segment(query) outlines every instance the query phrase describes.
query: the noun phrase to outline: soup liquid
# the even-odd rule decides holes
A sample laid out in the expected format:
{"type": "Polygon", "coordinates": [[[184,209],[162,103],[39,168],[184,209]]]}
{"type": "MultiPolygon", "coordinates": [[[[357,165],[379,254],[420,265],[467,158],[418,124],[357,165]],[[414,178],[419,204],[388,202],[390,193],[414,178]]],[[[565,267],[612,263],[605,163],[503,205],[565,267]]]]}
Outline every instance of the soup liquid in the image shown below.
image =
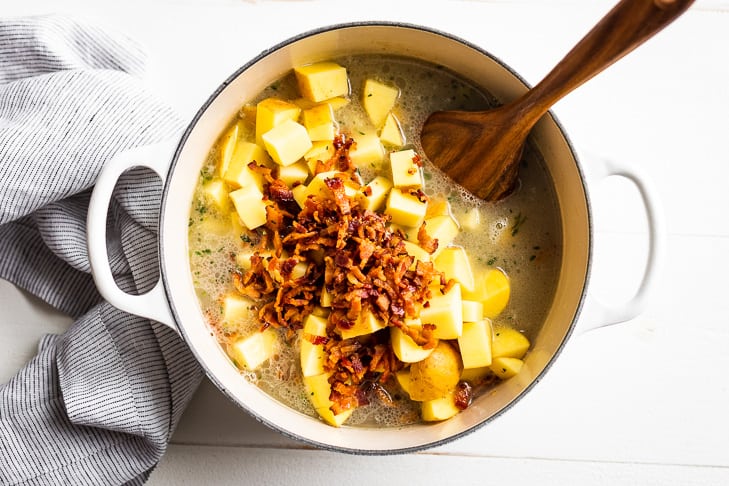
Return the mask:
{"type": "MultiPolygon", "coordinates": [[[[356,139],[358,134],[374,130],[360,102],[362,87],[368,77],[400,88],[400,95],[394,110],[405,136],[405,148],[412,148],[423,157],[424,190],[432,199],[446,199],[450,205],[451,213],[461,225],[461,230],[453,243],[467,249],[475,277],[492,268],[500,268],[509,276],[511,285],[510,301],[506,308],[493,322],[494,326],[501,324],[521,330],[532,342],[545,318],[552,300],[561,260],[561,225],[553,186],[539,154],[530,144],[526,147],[519,175],[519,188],[511,195],[498,203],[488,203],[474,197],[452,182],[427,160],[419,144],[419,133],[425,119],[431,112],[450,109],[479,110],[497,105],[495,99],[440,67],[397,57],[357,56],[334,60],[347,68],[352,91],[351,102],[335,111],[339,128],[356,139]]],[[[214,173],[220,150],[216,143],[204,165],[191,209],[189,239],[191,271],[202,311],[223,347],[232,338],[254,332],[261,326],[254,311],[246,322],[219,324],[220,297],[233,290],[230,276],[236,269],[234,255],[251,244],[230,226],[230,217],[220,215],[206,205],[200,186],[214,173]]],[[[241,371],[242,375],[279,400],[308,415],[317,416],[304,392],[299,362],[299,342],[279,339],[279,348],[272,359],[255,371],[241,371]]],[[[420,403],[409,400],[393,381],[388,390],[396,406],[386,406],[375,401],[355,410],[346,425],[397,426],[419,422],[420,403]]],[[[290,74],[269,87],[247,105],[254,106],[258,101],[270,97],[292,100],[300,97],[294,75],[290,74]]],[[[391,177],[386,156],[381,166],[360,167],[365,184],[378,173],[391,177]]],[[[245,130],[241,137],[254,138],[252,112],[243,108],[231,125],[242,119],[249,122],[238,125],[245,130]]]]}

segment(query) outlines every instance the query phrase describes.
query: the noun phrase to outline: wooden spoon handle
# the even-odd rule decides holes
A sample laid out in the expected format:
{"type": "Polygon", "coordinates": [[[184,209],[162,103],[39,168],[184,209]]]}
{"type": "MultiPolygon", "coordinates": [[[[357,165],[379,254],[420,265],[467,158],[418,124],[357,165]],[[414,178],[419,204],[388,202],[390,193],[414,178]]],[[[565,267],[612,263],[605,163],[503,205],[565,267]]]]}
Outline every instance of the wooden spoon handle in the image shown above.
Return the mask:
{"type": "Polygon", "coordinates": [[[670,23],[687,9],[695,0],[622,0],[578,43],[542,81],[517,102],[521,116],[527,116],[528,120],[522,120],[529,126],[533,125],[551,106],[564,96],[624,56],[670,23]]]}

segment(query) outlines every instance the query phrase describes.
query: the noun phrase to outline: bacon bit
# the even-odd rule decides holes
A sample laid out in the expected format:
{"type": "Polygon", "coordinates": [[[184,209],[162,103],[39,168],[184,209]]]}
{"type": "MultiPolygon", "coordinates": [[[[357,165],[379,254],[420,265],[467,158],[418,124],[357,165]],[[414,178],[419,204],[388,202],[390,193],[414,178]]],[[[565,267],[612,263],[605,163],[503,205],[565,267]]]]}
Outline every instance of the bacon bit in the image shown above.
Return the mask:
{"type": "Polygon", "coordinates": [[[429,201],[429,197],[419,188],[415,189],[411,189],[407,192],[411,195],[415,197],[422,203],[426,203],[429,201]]]}
{"type": "Polygon", "coordinates": [[[365,186],[365,187],[363,190],[363,194],[368,197],[370,197],[372,194],[372,188],[369,186],[365,186]]]}
{"type": "Polygon", "coordinates": [[[415,168],[412,167],[407,169],[407,174],[410,175],[414,175],[418,170],[415,168]]]}
{"type": "Polygon", "coordinates": [[[417,154],[415,154],[412,158],[413,163],[419,167],[421,167],[423,166],[421,157],[417,154]]]}
{"type": "Polygon", "coordinates": [[[419,246],[429,253],[429,254],[433,254],[438,248],[439,242],[437,238],[433,238],[427,233],[425,220],[421,225],[418,231],[417,236],[419,246]]]}
{"type": "Polygon", "coordinates": [[[462,411],[466,409],[471,404],[472,400],[472,388],[470,384],[464,381],[460,381],[456,386],[454,399],[454,403],[457,408],[462,411]]]}

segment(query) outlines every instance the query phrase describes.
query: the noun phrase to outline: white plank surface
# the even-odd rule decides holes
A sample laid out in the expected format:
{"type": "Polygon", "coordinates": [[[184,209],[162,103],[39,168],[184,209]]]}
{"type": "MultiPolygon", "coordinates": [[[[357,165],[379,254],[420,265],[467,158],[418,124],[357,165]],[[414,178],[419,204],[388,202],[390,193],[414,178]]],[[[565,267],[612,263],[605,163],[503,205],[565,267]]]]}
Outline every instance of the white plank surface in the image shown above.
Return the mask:
{"type": "MultiPolygon", "coordinates": [[[[384,478],[423,484],[485,484],[509,482],[547,484],[729,484],[729,379],[729,303],[726,273],[729,268],[729,191],[729,150],[726,145],[729,71],[725,48],[729,43],[729,1],[698,0],[694,8],[666,31],[562,101],[554,109],[580,151],[604,155],[635,166],[650,177],[662,198],[669,233],[667,266],[646,313],[630,322],[574,337],[544,380],[507,414],[465,438],[426,453],[380,458],[346,456],[307,449],[247,417],[206,381],[190,405],[151,484],[303,484],[360,483],[384,478]]],[[[614,2],[541,0],[389,2],[189,0],[132,0],[125,2],[78,0],[3,0],[0,15],[25,15],[57,11],[86,16],[127,32],[148,46],[151,57],[150,86],[186,116],[192,114],[221,79],[258,52],[300,31],[337,22],[373,19],[408,21],[449,31],[487,48],[535,84],[614,2]]],[[[647,250],[644,216],[634,189],[624,181],[613,179],[591,186],[597,231],[591,292],[614,303],[628,298],[637,285],[647,250]]],[[[38,339],[44,332],[61,332],[70,321],[4,282],[0,282],[0,383],[6,380],[34,354],[38,339]]]]}

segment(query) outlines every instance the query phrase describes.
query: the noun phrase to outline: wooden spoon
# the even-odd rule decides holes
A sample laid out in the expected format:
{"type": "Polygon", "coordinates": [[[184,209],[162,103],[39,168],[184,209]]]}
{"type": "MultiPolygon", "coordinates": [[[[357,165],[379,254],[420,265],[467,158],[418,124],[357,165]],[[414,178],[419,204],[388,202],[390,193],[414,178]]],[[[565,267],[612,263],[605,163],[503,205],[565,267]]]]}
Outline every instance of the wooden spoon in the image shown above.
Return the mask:
{"type": "Polygon", "coordinates": [[[480,198],[490,201],[496,201],[508,195],[515,187],[522,150],[530,130],[554,103],[619,59],[669,24],[687,9],[695,0],[622,0],[581,40],[539,84],[511,103],[491,110],[479,112],[451,111],[434,112],[426,121],[421,132],[421,143],[426,156],[452,179],[480,198]]]}

